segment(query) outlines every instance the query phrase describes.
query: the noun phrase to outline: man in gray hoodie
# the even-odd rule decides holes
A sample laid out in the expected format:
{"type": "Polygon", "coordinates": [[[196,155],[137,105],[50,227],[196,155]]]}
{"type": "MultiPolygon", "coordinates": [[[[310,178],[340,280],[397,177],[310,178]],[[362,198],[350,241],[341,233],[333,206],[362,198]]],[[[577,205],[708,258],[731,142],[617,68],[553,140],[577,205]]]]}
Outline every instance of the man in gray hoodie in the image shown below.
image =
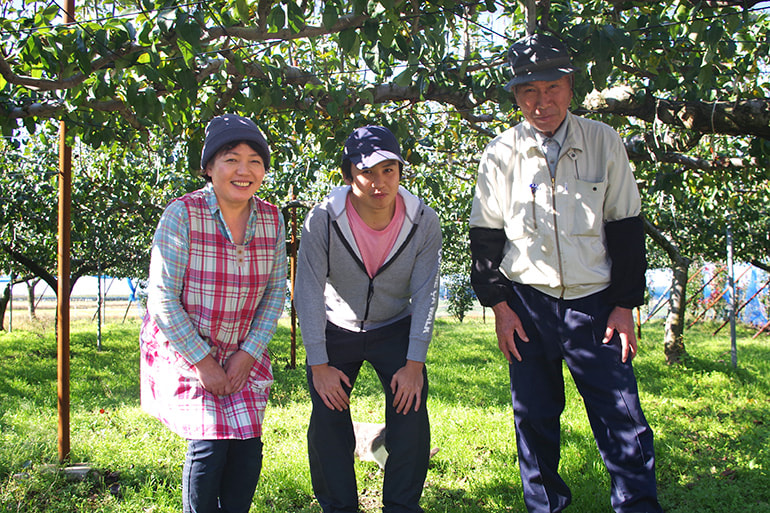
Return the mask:
{"type": "Polygon", "coordinates": [[[335,189],[307,215],[302,234],[295,287],[295,301],[307,356],[307,376],[313,406],[308,433],[310,469],[315,495],[324,513],[358,512],[358,499],[353,459],[355,440],[349,407],[349,397],[363,362],[368,361],[377,373],[386,395],[386,445],[389,455],[384,469],[383,513],[422,512],[419,502],[427,472],[430,447],[430,433],[426,403],[428,386],[425,360],[432,333],[438,296],[441,232],[437,214],[399,184],[404,161],[397,140],[386,127],[368,126],[355,130],[345,142],[342,158],[342,170],[346,185],[335,189]]]}

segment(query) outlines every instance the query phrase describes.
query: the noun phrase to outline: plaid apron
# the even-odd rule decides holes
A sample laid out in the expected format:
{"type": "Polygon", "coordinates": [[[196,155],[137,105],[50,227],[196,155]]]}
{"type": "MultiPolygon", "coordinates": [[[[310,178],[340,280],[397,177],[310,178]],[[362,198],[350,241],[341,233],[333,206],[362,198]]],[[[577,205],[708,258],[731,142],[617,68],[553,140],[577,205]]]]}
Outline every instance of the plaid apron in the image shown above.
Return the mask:
{"type": "MultiPolygon", "coordinates": [[[[196,191],[178,199],[186,204],[190,223],[190,253],[181,300],[183,306],[201,337],[209,343],[211,355],[222,365],[237,351],[248,333],[274,265],[284,265],[273,261],[277,236],[279,232],[277,207],[255,197],[259,224],[254,238],[244,245],[234,245],[221,233],[202,194],[196,191]]],[[[141,403],[146,411],[160,420],[174,432],[187,439],[243,439],[261,436],[265,408],[273,379],[270,359],[266,350],[253,365],[247,383],[241,391],[227,396],[216,396],[204,390],[192,365],[173,349],[149,314],[145,314],[140,337],[141,347],[141,403]]]]}

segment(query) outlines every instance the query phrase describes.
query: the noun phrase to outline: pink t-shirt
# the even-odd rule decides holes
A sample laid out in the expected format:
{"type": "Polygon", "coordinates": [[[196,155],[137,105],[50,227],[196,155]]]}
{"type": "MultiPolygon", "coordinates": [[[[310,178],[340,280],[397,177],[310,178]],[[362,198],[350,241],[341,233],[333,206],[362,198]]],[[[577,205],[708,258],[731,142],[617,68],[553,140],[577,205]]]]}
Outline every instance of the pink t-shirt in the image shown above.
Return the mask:
{"type": "Polygon", "coordinates": [[[388,226],[382,230],[375,230],[369,227],[361,218],[353,206],[349,194],[346,200],[347,217],[353,234],[369,276],[374,277],[393,247],[405,219],[405,209],[403,199],[397,194],[394,216],[388,226]]]}

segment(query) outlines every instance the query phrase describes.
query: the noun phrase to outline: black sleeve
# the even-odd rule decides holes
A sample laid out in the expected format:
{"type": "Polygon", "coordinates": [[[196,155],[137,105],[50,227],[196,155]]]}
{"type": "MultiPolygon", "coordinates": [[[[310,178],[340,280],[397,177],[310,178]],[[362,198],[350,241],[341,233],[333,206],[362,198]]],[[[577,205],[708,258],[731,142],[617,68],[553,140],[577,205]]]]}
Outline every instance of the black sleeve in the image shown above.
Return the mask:
{"type": "Polygon", "coordinates": [[[490,307],[507,300],[512,291],[510,281],[500,273],[499,266],[502,259],[506,238],[504,230],[474,227],[469,232],[472,261],[471,272],[471,284],[480,303],[484,306],[490,307]]]}
{"type": "Polygon", "coordinates": [[[627,308],[632,308],[643,304],[646,285],[645,271],[647,267],[644,226],[641,217],[637,216],[606,223],[605,232],[608,254],[611,261],[611,280],[608,299],[611,304],[627,308]]]}

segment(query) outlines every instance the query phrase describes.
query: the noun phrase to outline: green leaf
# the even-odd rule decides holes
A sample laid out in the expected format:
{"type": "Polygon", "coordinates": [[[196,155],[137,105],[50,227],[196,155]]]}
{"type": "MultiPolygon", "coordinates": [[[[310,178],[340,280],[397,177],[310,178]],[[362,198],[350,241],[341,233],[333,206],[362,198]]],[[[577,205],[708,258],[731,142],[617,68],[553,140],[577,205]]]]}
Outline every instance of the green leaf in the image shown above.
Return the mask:
{"type": "Polygon", "coordinates": [[[36,123],[34,119],[30,117],[31,118],[24,118],[23,121],[25,128],[30,134],[34,134],[36,129],[36,123]]]}
{"type": "Polygon", "coordinates": [[[422,40],[419,36],[415,36],[412,40],[412,49],[408,56],[409,64],[417,64],[423,52],[422,40]]]}
{"type": "Polygon", "coordinates": [[[279,30],[284,28],[286,22],[286,18],[284,10],[282,4],[276,4],[271,10],[267,18],[268,32],[276,32],[279,30]]]}
{"type": "Polygon", "coordinates": [[[162,33],[167,34],[171,31],[176,21],[176,12],[172,9],[165,9],[160,11],[157,17],[157,26],[162,33]]]}
{"type": "Polygon", "coordinates": [[[79,40],[78,51],[74,56],[77,62],[79,68],[81,72],[85,74],[89,74],[92,69],[91,64],[90,53],[86,47],[82,39],[78,38],[79,40]],[[80,44],[84,45],[81,48],[80,44]]]}
{"type": "Polygon", "coordinates": [[[402,32],[400,31],[395,34],[395,41],[397,46],[402,53],[402,54],[407,55],[411,52],[411,47],[410,38],[402,32]]]}
{"type": "Polygon", "coordinates": [[[176,28],[177,33],[184,41],[188,43],[193,50],[197,52],[200,51],[200,42],[202,35],[200,26],[194,21],[186,21],[177,25],[176,28]]]}
{"type": "Polygon", "coordinates": [[[305,14],[301,7],[295,2],[287,2],[287,18],[289,26],[293,33],[299,33],[305,26],[305,14]]]}
{"type": "Polygon", "coordinates": [[[132,82],[128,87],[126,91],[126,98],[129,104],[134,104],[138,102],[138,96],[139,84],[136,82],[132,82]]]}
{"type": "Polygon", "coordinates": [[[152,22],[145,21],[141,26],[139,31],[137,35],[137,42],[140,44],[147,45],[151,44],[151,35],[153,28],[152,22]]]}
{"type": "Polygon", "coordinates": [[[251,16],[249,6],[245,0],[236,0],[235,2],[236,10],[241,21],[245,23],[249,22],[251,16]]]}
{"type": "Polygon", "coordinates": [[[178,84],[182,89],[188,92],[193,92],[198,89],[198,84],[194,72],[189,68],[180,68],[177,72],[175,76],[178,84]]]}
{"type": "Polygon", "coordinates": [[[358,34],[356,29],[347,29],[339,32],[339,38],[340,46],[345,53],[349,55],[358,53],[353,51],[354,47],[357,47],[358,43],[358,34]]]}
{"type": "Polygon", "coordinates": [[[335,4],[331,2],[325,2],[322,19],[323,26],[327,29],[332,28],[337,22],[339,18],[339,13],[335,4]]]}
{"type": "Polygon", "coordinates": [[[273,87],[270,91],[270,99],[273,105],[281,105],[283,102],[283,95],[280,87],[273,87]]]}
{"type": "Polygon", "coordinates": [[[706,23],[701,20],[696,20],[690,25],[689,30],[689,36],[692,42],[698,42],[704,39],[704,33],[708,27],[706,23]]]}
{"type": "Polygon", "coordinates": [[[380,38],[379,43],[380,47],[387,51],[389,51],[394,39],[396,31],[396,26],[392,23],[385,23],[380,26],[380,38]]]}
{"type": "Polygon", "coordinates": [[[724,33],[723,29],[721,24],[717,23],[708,27],[705,32],[705,42],[710,46],[715,46],[720,43],[724,33]]]}
{"type": "Polygon", "coordinates": [[[193,68],[195,64],[195,53],[191,45],[186,41],[182,39],[177,39],[177,45],[187,67],[193,68]]]}
{"type": "Polygon", "coordinates": [[[327,103],[326,108],[327,113],[331,116],[337,116],[337,115],[339,111],[339,106],[335,101],[331,101],[327,103]]]}
{"type": "Polygon", "coordinates": [[[731,60],[735,58],[737,47],[735,41],[729,40],[723,48],[722,56],[724,60],[731,60]]]}
{"type": "Polygon", "coordinates": [[[370,42],[374,43],[378,41],[379,35],[379,22],[370,19],[365,22],[362,28],[362,35],[364,39],[370,42]]]}
{"type": "Polygon", "coordinates": [[[406,87],[410,85],[412,81],[412,78],[417,70],[417,68],[413,66],[408,66],[405,70],[398,74],[393,80],[395,84],[401,87],[406,87]]]}
{"type": "Polygon", "coordinates": [[[150,63],[151,58],[148,52],[143,52],[137,57],[137,61],[135,61],[139,64],[146,64],[150,63]]]}

